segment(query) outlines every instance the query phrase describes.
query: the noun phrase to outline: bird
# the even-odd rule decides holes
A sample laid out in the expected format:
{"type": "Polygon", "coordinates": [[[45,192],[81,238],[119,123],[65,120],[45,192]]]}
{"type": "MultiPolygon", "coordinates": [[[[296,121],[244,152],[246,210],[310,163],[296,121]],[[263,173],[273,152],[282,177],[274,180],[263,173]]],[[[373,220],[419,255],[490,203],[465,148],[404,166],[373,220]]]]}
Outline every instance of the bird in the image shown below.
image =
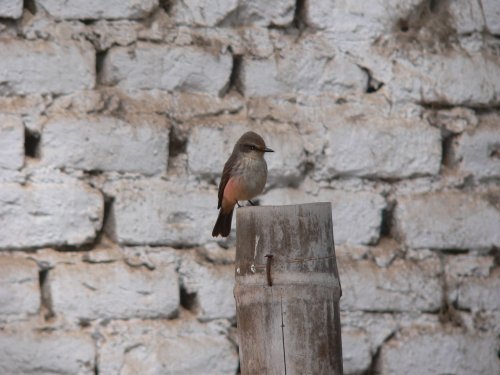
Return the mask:
{"type": "Polygon", "coordinates": [[[238,201],[248,200],[253,205],[252,199],[260,194],[263,190],[265,186],[267,178],[267,165],[263,154],[275,151],[267,147],[262,137],[253,131],[250,131],[243,134],[237,141],[229,158],[226,162],[224,166],[218,192],[218,206],[219,212],[218,217],[212,232],[213,237],[220,235],[227,238],[231,230],[232,217],[235,205],[239,205],[238,201]]]}

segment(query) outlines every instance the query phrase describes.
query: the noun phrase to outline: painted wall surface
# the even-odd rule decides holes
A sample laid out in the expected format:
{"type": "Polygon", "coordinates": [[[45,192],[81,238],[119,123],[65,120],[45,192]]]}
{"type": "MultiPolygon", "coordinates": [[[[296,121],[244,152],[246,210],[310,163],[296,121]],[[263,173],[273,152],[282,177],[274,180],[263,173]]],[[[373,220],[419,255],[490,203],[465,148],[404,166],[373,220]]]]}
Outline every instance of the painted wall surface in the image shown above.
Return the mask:
{"type": "Polygon", "coordinates": [[[249,128],[260,133],[275,153],[267,155],[270,176],[260,205],[331,201],[343,297],[341,301],[345,374],[495,374],[500,367],[500,4],[499,0],[384,0],[376,1],[290,0],[103,0],[0,0],[0,374],[133,374],[232,375],[238,372],[237,333],[233,293],[235,245],[235,229],[228,239],[213,239],[210,234],[217,215],[217,182],[235,140],[249,128]]]}

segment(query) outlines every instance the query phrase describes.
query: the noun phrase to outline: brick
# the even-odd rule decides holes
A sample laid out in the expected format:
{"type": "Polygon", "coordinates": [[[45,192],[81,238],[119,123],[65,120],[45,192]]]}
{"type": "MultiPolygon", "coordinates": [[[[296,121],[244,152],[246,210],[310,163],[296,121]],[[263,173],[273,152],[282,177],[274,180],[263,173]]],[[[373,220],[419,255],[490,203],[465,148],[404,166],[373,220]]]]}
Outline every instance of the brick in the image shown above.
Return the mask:
{"type": "Polygon", "coordinates": [[[448,13],[451,26],[455,29],[458,34],[465,34],[475,32],[479,32],[484,30],[484,18],[481,6],[478,0],[459,0],[446,3],[446,11],[448,13]]]}
{"type": "Polygon", "coordinates": [[[71,245],[76,246],[91,242],[102,225],[103,207],[103,198],[100,193],[84,184],[75,182],[67,184],[49,183],[44,184],[38,183],[23,185],[11,183],[0,184],[0,249],[8,249],[71,245]]]}
{"type": "Polygon", "coordinates": [[[228,84],[232,68],[232,56],[227,53],[216,53],[196,47],[189,46],[183,47],[168,46],[139,42],[134,49],[127,47],[114,47],[107,54],[104,60],[101,81],[107,85],[118,85],[126,89],[158,89],[170,91],[174,90],[206,93],[214,95],[220,94],[228,84]]]}
{"type": "Polygon", "coordinates": [[[67,374],[90,375],[94,374],[95,356],[95,350],[93,341],[88,334],[81,332],[74,332],[45,330],[35,331],[29,326],[8,327],[0,332],[0,374],[33,374],[37,373],[52,374],[67,374]]]}
{"type": "Polygon", "coordinates": [[[413,176],[438,174],[442,157],[441,136],[440,131],[421,118],[419,109],[391,108],[383,95],[375,94],[364,95],[358,100],[351,100],[345,103],[338,102],[336,98],[329,94],[313,97],[302,97],[297,101],[285,100],[281,98],[258,98],[251,101],[248,109],[250,117],[258,119],[269,117],[282,121],[297,123],[304,147],[314,163],[314,178],[318,180],[329,180],[333,177],[342,176],[375,177],[397,179],[413,176]]]}
{"type": "Polygon", "coordinates": [[[398,198],[394,214],[395,222],[395,233],[404,240],[405,244],[414,248],[459,249],[466,249],[487,248],[500,245],[500,233],[498,229],[500,221],[500,211],[489,200],[488,196],[471,193],[464,193],[449,192],[445,193],[438,193],[406,196],[398,198]]]}
{"type": "Polygon", "coordinates": [[[406,19],[414,8],[421,3],[417,0],[409,0],[399,1],[396,7],[391,0],[366,3],[361,3],[355,0],[349,0],[340,2],[334,2],[326,0],[305,0],[304,4],[303,15],[305,21],[307,25],[315,28],[326,29],[330,32],[338,34],[344,38],[355,39],[372,39],[378,36],[392,31],[400,19],[406,19]]]}
{"type": "Polygon", "coordinates": [[[494,266],[494,258],[491,256],[476,256],[467,254],[469,255],[457,255],[449,256],[446,260],[446,275],[455,278],[472,276],[481,277],[488,277],[494,266]]]}
{"type": "MultiPolygon", "coordinates": [[[[392,62],[392,77],[386,86],[395,100],[410,100],[425,103],[437,103],[449,105],[478,106],[499,104],[500,98],[500,62],[496,58],[485,53],[466,53],[452,50],[442,54],[412,51],[409,57],[393,57],[392,62]],[[458,71],[460,75],[460,80],[455,80],[458,71]]],[[[379,69],[385,69],[382,64],[379,69]]]]}
{"type": "Polygon", "coordinates": [[[495,261],[493,256],[482,256],[468,254],[464,255],[454,255],[446,257],[446,279],[448,295],[448,300],[459,309],[469,311],[475,314],[475,318],[474,326],[476,326],[480,320],[478,313],[483,317],[485,313],[490,314],[496,311],[500,312],[500,274],[495,268],[495,261]]]}
{"type": "Polygon", "coordinates": [[[67,318],[83,320],[106,319],[155,318],[163,318],[170,317],[176,314],[179,303],[179,290],[178,279],[174,264],[155,264],[155,269],[151,270],[143,267],[130,267],[121,262],[90,264],[85,263],[74,265],[57,265],[54,269],[49,271],[48,281],[52,303],[52,310],[57,315],[62,315],[67,318]]]}
{"type": "Polygon", "coordinates": [[[482,375],[495,374],[498,370],[498,361],[496,349],[498,342],[493,335],[484,337],[470,333],[449,332],[443,331],[418,333],[410,329],[404,331],[382,347],[380,354],[377,372],[389,375],[396,374],[418,375],[423,374],[446,374],[467,375],[471,374],[482,375]]]}
{"type": "Polygon", "coordinates": [[[184,185],[186,184],[150,179],[152,180],[130,181],[126,180],[112,183],[106,188],[109,194],[115,198],[110,214],[110,222],[106,229],[109,234],[121,244],[137,245],[148,244],[152,245],[185,246],[203,243],[211,238],[211,232],[217,216],[217,191],[213,190],[199,190],[184,185]]]}
{"type": "Polygon", "coordinates": [[[196,296],[196,305],[198,319],[201,321],[206,321],[214,319],[235,319],[236,310],[233,292],[234,284],[234,265],[220,265],[216,266],[205,264],[190,255],[183,258],[179,271],[181,283],[186,293],[196,296]]]}
{"type": "MultiPolygon", "coordinates": [[[[350,341],[349,345],[353,345],[352,349],[353,351],[351,357],[357,368],[361,368],[366,366],[366,350],[373,354],[377,352],[382,344],[398,331],[408,318],[413,324],[416,317],[414,313],[393,314],[389,313],[352,311],[341,311],[340,317],[342,330],[343,344],[344,342],[344,332],[348,333],[350,337],[346,339],[350,341]],[[356,339],[359,339],[361,344],[361,350],[357,351],[356,344],[356,339]],[[367,348],[366,340],[369,344],[369,348],[367,348]]],[[[418,319],[427,315],[419,315],[418,319]]],[[[344,356],[344,367],[346,358],[344,356]]]]}
{"type": "Polygon", "coordinates": [[[173,375],[195,374],[218,375],[232,375],[237,372],[238,364],[238,356],[234,346],[225,335],[225,329],[220,321],[209,324],[201,324],[192,319],[187,318],[178,320],[172,320],[111,322],[108,327],[99,329],[104,338],[99,348],[98,365],[100,374],[152,374],[167,373],[173,375]]]}
{"type": "Polygon", "coordinates": [[[223,21],[234,12],[235,12],[238,6],[238,0],[216,0],[201,2],[194,0],[187,0],[183,1],[175,1],[172,5],[171,13],[176,23],[183,25],[187,25],[208,26],[212,27],[217,25],[223,21]]]}
{"type": "MultiPolygon", "coordinates": [[[[342,40],[360,40],[371,39],[391,33],[401,28],[400,24],[401,20],[407,20],[410,26],[413,27],[415,15],[422,17],[421,13],[426,11],[419,0],[408,0],[398,1],[396,6],[393,0],[386,0],[364,4],[353,0],[344,1],[339,3],[326,0],[305,0],[302,14],[304,21],[308,26],[318,29],[325,29],[342,40]]],[[[455,1],[437,5],[433,11],[432,18],[445,17],[449,27],[454,29],[458,34],[470,33],[476,31],[482,31],[484,25],[482,13],[478,1],[472,0],[455,0],[455,1]]],[[[430,17],[426,13],[423,17],[430,17]]]]}
{"type": "Polygon", "coordinates": [[[43,129],[41,145],[41,157],[44,164],[56,167],[72,168],[90,171],[96,170],[103,171],[132,172],[142,173],[148,175],[166,172],[168,159],[169,127],[165,117],[152,115],[143,115],[123,120],[118,118],[103,116],[82,116],[60,115],[48,120],[43,129]]]}
{"type": "Polygon", "coordinates": [[[457,164],[460,170],[467,174],[472,174],[476,179],[500,178],[500,116],[481,116],[479,126],[475,129],[464,133],[455,138],[452,143],[452,154],[453,162],[457,164]]]}
{"type": "Polygon", "coordinates": [[[365,91],[368,81],[368,76],[363,70],[346,56],[332,47],[329,43],[318,36],[303,38],[299,43],[286,43],[280,53],[265,59],[254,59],[250,57],[244,57],[241,66],[241,73],[240,78],[241,86],[245,96],[254,97],[269,96],[296,92],[306,94],[315,95],[325,92],[341,95],[354,94],[359,94],[365,91]]]}
{"type": "Polygon", "coordinates": [[[317,176],[321,179],[330,179],[335,176],[347,176],[393,178],[403,178],[418,175],[434,175],[439,173],[441,158],[441,138],[439,130],[416,118],[409,119],[380,116],[372,117],[367,113],[359,116],[349,117],[332,118],[327,125],[326,144],[323,155],[318,156],[318,169],[317,176]]]}
{"type": "Polygon", "coordinates": [[[87,42],[71,42],[60,44],[44,41],[27,41],[4,39],[0,44],[0,50],[2,50],[2,59],[0,59],[0,95],[23,95],[35,93],[46,93],[63,94],[78,90],[93,88],[95,83],[95,52],[91,44],[87,42]]]}
{"type": "Polygon", "coordinates": [[[347,328],[349,329],[342,329],[342,346],[343,368],[345,374],[360,374],[367,371],[371,364],[372,360],[371,346],[369,340],[369,338],[366,333],[359,329],[347,328]]]}
{"type": "Polygon", "coordinates": [[[495,0],[481,0],[481,4],[483,8],[483,12],[486,24],[488,31],[492,34],[500,34],[500,4],[495,0]]]}
{"type": "Polygon", "coordinates": [[[24,165],[24,125],[21,119],[17,116],[5,115],[0,114],[0,169],[4,168],[5,169],[18,170],[24,165]]]}
{"type": "Polygon", "coordinates": [[[442,289],[439,274],[439,259],[430,259],[418,262],[410,262],[399,259],[394,260],[390,266],[383,268],[378,267],[374,262],[367,260],[352,261],[343,257],[338,257],[340,277],[343,293],[340,305],[342,310],[354,311],[358,310],[386,312],[423,311],[437,311],[441,305],[442,297],[442,289]]]}
{"type": "Polygon", "coordinates": [[[264,0],[242,0],[238,9],[237,16],[238,24],[249,25],[253,25],[266,27],[273,26],[280,26],[282,27],[291,24],[294,18],[296,4],[294,0],[279,0],[271,2],[264,0]]]}
{"type": "Polygon", "coordinates": [[[302,180],[302,167],[306,160],[301,138],[296,127],[290,124],[278,124],[274,123],[250,124],[239,118],[234,120],[230,118],[228,120],[203,122],[193,127],[188,141],[187,150],[190,173],[211,179],[221,176],[224,164],[231,154],[237,140],[248,130],[255,131],[263,137],[268,146],[276,152],[264,155],[268,166],[268,183],[286,184],[302,180]]]}
{"type": "Polygon", "coordinates": [[[0,321],[8,321],[25,319],[30,316],[37,314],[40,307],[40,290],[38,282],[38,269],[36,263],[32,261],[18,258],[14,258],[6,256],[0,256],[0,321]]]}
{"type": "Polygon", "coordinates": [[[10,18],[17,19],[21,17],[22,16],[23,8],[23,1],[21,0],[0,0],[0,18],[10,18]]]}
{"type": "Polygon", "coordinates": [[[489,311],[496,310],[500,310],[500,272],[493,272],[490,277],[471,277],[463,279],[458,285],[457,296],[457,306],[460,308],[475,311],[479,311],[484,310],[489,311]]]}
{"type": "Polygon", "coordinates": [[[333,225],[335,244],[349,243],[354,244],[372,244],[378,241],[380,234],[380,229],[382,218],[382,211],[386,205],[384,198],[380,194],[369,192],[348,192],[329,189],[321,189],[317,195],[310,195],[306,194],[301,190],[289,188],[282,189],[274,189],[265,194],[261,200],[262,204],[267,205],[280,205],[304,203],[309,203],[321,201],[329,201],[332,205],[332,211],[333,225]]]}
{"type": "Polygon", "coordinates": [[[274,26],[285,26],[291,23],[294,17],[295,3],[293,0],[283,0],[275,1],[271,4],[265,0],[247,1],[230,0],[218,1],[210,1],[201,3],[194,0],[186,0],[181,2],[174,2],[171,12],[176,23],[184,25],[209,26],[210,27],[229,24],[239,25],[274,26]]]}
{"type": "Polygon", "coordinates": [[[159,0],[144,0],[140,1],[130,0],[118,0],[104,1],[94,0],[90,1],[68,0],[63,3],[57,0],[35,0],[36,6],[43,9],[56,19],[98,19],[102,18],[109,19],[130,18],[135,19],[144,18],[159,6],[159,0]]]}

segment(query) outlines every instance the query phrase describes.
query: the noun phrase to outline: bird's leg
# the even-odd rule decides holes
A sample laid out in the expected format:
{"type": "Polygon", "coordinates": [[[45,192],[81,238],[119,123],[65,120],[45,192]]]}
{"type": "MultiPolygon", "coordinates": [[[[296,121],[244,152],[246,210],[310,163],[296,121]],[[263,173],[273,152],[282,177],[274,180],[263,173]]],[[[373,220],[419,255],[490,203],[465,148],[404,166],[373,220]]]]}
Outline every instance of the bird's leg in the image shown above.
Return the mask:
{"type": "Polygon", "coordinates": [[[255,206],[256,204],[250,200],[247,201],[251,204],[249,205],[255,206]]]}
{"type": "Polygon", "coordinates": [[[236,202],[237,206],[240,207],[241,207],[241,206],[237,200],[236,202]]]}

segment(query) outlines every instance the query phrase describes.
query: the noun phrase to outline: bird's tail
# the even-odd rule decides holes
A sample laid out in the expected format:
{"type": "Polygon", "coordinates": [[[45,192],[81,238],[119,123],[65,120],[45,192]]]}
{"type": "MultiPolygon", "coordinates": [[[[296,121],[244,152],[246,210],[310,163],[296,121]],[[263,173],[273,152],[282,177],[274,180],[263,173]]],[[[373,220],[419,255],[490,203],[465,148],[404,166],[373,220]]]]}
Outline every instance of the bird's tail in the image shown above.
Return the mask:
{"type": "Polygon", "coordinates": [[[226,237],[230,234],[231,228],[232,217],[234,209],[231,209],[229,212],[225,213],[222,208],[221,208],[215,225],[212,234],[213,237],[217,237],[219,235],[223,236],[221,237],[226,237]]]}

